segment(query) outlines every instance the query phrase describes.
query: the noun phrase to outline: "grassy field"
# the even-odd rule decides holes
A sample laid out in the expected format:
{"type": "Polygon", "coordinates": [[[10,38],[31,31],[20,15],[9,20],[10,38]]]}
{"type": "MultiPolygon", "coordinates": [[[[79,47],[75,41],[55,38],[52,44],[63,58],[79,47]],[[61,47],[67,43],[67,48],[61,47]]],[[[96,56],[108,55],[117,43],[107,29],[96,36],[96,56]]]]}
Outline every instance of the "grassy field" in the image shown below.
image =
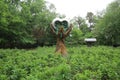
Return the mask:
{"type": "Polygon", "coordinates": [[[22,50],[16,49],[0,49],[0,80],[120,80],[120,47],[116,48],[103,46],[89,47],[83,46],[79,46],[77,47],[68,47],[68,56],[66,57],[62,57],[61,55],[57,54],[54,53],[55,47],[39,47],[35,49],[28,50],[20,49],[22,50]]]}

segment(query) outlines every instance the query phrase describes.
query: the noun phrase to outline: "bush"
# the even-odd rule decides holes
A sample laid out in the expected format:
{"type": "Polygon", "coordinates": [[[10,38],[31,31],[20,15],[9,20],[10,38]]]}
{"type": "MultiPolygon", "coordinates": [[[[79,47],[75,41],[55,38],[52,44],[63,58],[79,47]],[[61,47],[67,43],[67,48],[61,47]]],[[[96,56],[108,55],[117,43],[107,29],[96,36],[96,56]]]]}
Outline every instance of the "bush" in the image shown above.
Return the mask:
{"type": "Polygon", "coordinates": [[[0,49],[0,79],[3,80],[32,80],[30,79],[37,80],[119,80],[120,78],[120,70],[119,72],[120,66],[120,59],[119,61],[120,55],[120,47],[116,48],[103,46],[93,47],[88,47],[84,46],[80,47],[79,46],[77,47],[69,47],[68,49],[68,53],[69,53],[67,57],[63,57],[60,55],[54,54],[54,47],[39,47],[33,50],[26,50],[20,49],[22,50],[16,49],[0,49]]]}

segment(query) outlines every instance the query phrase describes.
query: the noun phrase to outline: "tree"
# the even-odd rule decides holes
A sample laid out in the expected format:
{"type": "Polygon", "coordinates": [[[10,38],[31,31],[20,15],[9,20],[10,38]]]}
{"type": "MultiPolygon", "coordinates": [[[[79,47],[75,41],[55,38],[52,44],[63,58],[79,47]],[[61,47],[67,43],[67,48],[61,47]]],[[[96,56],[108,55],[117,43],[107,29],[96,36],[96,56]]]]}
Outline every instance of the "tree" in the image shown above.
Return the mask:
{"type": "MultiPolygon", "coordinates": [[[[52,44],[50,42],[54,41],[52,39],[54,38],[48,34],[50,34],[49,30],[50,28],[50,26],[49,26],[52,21],[56,16],[56,14],[55,10],[56,10],[54,5],[50,3],[47,2],[46,5],[48,6],[44,6],[44,10],[43,10],[36,15],[34,13],[34,18],[33,16],[34,22],[33,23],[34,25],[33,34],[36,39],[36,41],[38,45],[42,45],[42,46],[46,43],[52,44]]],[[[40,6],[38,5],[37,5],[38,7],[40,6]]]]}
{"type": "Polygon", "coordinates": [[[98,23],[96,25],[95,33],[97,37],[100,44],[111,45],[115,45],[120,44],[120,35],[119,37],[120,31],[120,26],[119,28],[120,24],[120,14],[119,16],[120,12],[120,6],[119,8],[120,3],[119,0],[117,0],[108,5],[108,8],[107,6],[105,14],[102,19],[100,19],[98,23]]]}
{"type": "Polygon", "coordinates": [[[90,32],[90,30],[87,25],[85,21],[86,20],[81,17],[79,15],[78,17],[74,17],[71,21],[74,25],[74,26],[78,26],[79,30],[81,30],[84,35],[89,32],[90,32]]]}
{"type": "Polygon", "coordinates": [[[1,47],[11,47],[11,48],[15,46],[17,45],[15,44],[24,43],[25,41],[25,39],[28,35],[26,31],[26,27],[25,26],[26,22],[22,20],[21,16],[19,16],[20,12],[18,6],[20,5],[17,3],[21,2],[19,0],[15,1],[8,0],[2,1],[4,0],[0,1],[1,7],[0,5],[1,10],[4,10],[0,12],[1,14],[1,18],[0,25],[1,23],[0,27],[1,29],[0,34],[1,38],[0,36],[1,42],[0,41],[1,47]],[[6,5],[5,6],[5,7],[2,6],[6,5]]]}
{"type": "Polygon", "coordinates": [[[92,12],[88,12],[86,18],[88,21],[90,25],[90,29],[92,30],[94,21],[94,17],[93,19],[94,15],[92,12]]]}
{"type": "Polygon", "coordinates": [[[75,24],[76,22],[80,30],[81,25],[86,21],[81,17],[79,15],[78,17],[74,17],[73,19],[75,24]]]}
{"type": "Polygon", "coordinates": [[[52,20],[56,15],[55,16],[55,12],[51,11],[49,10],[51,9],[47,9],[46,4],[44,0],[1,0],[0,3],[0,47],[5,47],[3,48],[12,47],[10,48],[19,47],[29,47],[29,43],[31,45],[36,43],[37,41],[41,42],[41,37],[45,39],[46,34],[46,30],[52,20]],[[40,34],[40,37],[38,38],[36,38],[33,32],[34,32],[34,29],[38,29],[38,35],[40,30],[40,32],[44,32],[45,35],[40,34]]]}
{"type": "Polygon", "coordinates": [[[70,35],[67,39],[67,42],[70,42],[68,44],[76,45],[81,44],[83,44],[84,38],[83,39],[84,35],[83,32],[77,28],[75,27],[74,27],[71,33],[71,37],[70,35]]]}

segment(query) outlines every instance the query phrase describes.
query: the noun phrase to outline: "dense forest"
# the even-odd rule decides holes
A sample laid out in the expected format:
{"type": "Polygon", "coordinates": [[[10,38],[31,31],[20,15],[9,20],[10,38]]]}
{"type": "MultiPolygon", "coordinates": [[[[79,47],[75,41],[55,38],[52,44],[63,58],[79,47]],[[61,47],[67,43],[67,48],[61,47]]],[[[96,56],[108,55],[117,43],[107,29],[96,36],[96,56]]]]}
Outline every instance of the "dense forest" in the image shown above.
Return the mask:
{"type": "Polygon", "coordinates": [[[56,17],[56,13],[54,11],[54,6],[51,4],[47,3],[43,0],[22,0],[24,1],[18,0],[1,0],[0,3],[0,47],[4,48],[8,48],[8,47],[12,48],[16,47],[20,48],[24,47],[28,47],[40,45],[42,46],[45,42],[43,41],[51,41],[45,39],[50,39],[49,36],[45,36],[47,35],[49,31],[48,30],[50,22],[51,24],[52,19],[56,17]],[[45,5],[48,4],[48,6],[45,5]]]}
{"type": "MultiPolygon", "coordinates": [[[[0,0],[0,48],[30,48],[38,46],[51,46],[55,44],[55,39],[53,35],[51,35],[50,24],[54,18],[58,17],[63,18],[66,16],[58,13],[56,13],[56,9],[54,5],[51,3],[47,2],[44,0],[0,0]]],[[[116,46],[120,44],[120,2],[119,0],[115,0],[115,1],[108,5],[106,9],[102,11],[97,13],[96,15],[91,12],[86,13],[86,18],[82,18],[81,16],[76,16],[72,19],[70,20],[74,27],[70,35],[66,40],[66,44],[69,44],[74,45],[78,44],[82,45],[85,44],[84,39],[87,38],[95,37],[97,40],[97,44],[100,45],[105,45],[116,46]],[[89,24],[86,23],[87,20],[89,24]]]]}

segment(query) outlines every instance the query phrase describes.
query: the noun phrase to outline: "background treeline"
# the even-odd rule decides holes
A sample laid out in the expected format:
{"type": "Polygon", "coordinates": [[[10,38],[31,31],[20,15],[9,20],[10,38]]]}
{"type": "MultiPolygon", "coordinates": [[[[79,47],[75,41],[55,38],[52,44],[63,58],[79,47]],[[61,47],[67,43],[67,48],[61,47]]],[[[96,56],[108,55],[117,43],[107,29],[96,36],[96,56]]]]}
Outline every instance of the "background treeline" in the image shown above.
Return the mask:
{"type": "MultiPolygon", "coordinates": [[[[54,35],[51,35],[50,26],[51,21],[56,17],[65,17],[65,15],[61,15],[57,13],[54,5],[44,0],[0,0],[0,48],[30,48],[38,46],[42,46],[46,45],[51,46],[54,44],[55,44],[55,39],[54,35]]],[[[118,0],[117,0],[108,5],[108,6],[105,11],[98,12],[95,16],[92,12],[88,12],[85,19],[79,16],[77,16],[72,19],[71,20],[71,24],[72,22],[74,26],[73,30],[70,35],[66,40],[66,43],[69,44],[73,45],[80,44],[85,44],[84,42],[84,38],[88,38],[93,37],[97,38],[97,43],[103,45],[119,45],[120,43],[120,1],[118,0]],[[88,23],[85,22],[87,21],[88,23]]]]}
{"type": "Polygon", "coordinates": [[[120,46],[120,2],[119,0],[115,0],[115,1],[109,4],[106,9],[100,12],[97,12],[97,14],[93,14],[92,12],[88,12],[85,19],[79,16],[73,18],[72,21],[74,25],[76,28],[72,30],[71,36],[72,38],[67,40],[72,42],[73,45],[74,44],[85,44],[84,41],[85,38],[90,38],[95,37],[97,40],[97,44],[100,45],[106,45],[113,46],[115,47],[120,46]],[[72,39],[72,41],[70,40],[72,39]]]}
{"type": "MultiPolygon", "coordinates": [[[[49,29],[48,28],[48,26],[52,20],[52,19],[56,17],[56,13],[54,11],[55,8],[53,4],[48,3],[43,0],[0,0],[0,47],[5,48],[9,47],[12,48],[16,47],[20,48],[27,47],[31,47],[39,45],[43,46],[41,45],[45,44],[42,42],[46,41],[46,35],[47,34],[49,34],[45,32],[50,32],[45,30],[49,29]],[[48,6],[45,5],[48,4],[48,6]]],[[[49,39],[50,36],[47,36],[47,39],[49,39]]],[[[49,40],[47,40],[47,41],[51,41],[49,40]]]]}

